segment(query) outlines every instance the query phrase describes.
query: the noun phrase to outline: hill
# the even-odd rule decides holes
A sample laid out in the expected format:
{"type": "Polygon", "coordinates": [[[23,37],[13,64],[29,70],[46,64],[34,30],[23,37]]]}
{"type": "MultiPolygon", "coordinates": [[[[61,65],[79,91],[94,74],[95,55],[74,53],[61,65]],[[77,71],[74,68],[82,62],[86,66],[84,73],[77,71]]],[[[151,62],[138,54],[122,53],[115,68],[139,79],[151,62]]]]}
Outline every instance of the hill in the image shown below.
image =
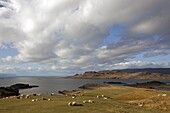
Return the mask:
{"type": "Polygon", "coordinates": [[[115,70],[111,70],[95,71],[88,71],[82,74],[77,74],[73,76],[69,76],[69,78],[104,78],[121,79],[131,79],[129,78],[138,79],[170,79],[170,68],[147,68],[143,69],[129,69],[115,70]]]}

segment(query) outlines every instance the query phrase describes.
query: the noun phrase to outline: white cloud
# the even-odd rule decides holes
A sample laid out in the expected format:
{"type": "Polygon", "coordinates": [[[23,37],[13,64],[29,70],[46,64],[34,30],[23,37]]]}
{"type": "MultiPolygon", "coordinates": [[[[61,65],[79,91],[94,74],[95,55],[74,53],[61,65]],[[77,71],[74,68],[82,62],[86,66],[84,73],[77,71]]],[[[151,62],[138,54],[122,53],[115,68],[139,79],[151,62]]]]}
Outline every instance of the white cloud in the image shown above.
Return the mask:
{"type": "Polygon", "coordinates": [[[144,0],[140,1],[128,0],[123,1],[117,0],[109,0],[105,1],[101,0],[56,0],[58,1],[50,0],[20,0],[3,2],[4,7],[0,11],[0,43],[5,44],[12,43],[19,53],[15,56],[8,56],[1,59],[4,61],[12,61],[30,63],[38,63],[52,66],[54,63],[58,67],[52,67],[51,70],[60,69],[81,69],[94,68],[98,69],[104,67],[108,67],[105,65],[113,65],[117,63],[124,62],[129,58],[133,58],[138,54],[142,52],[162,49],[166,50],[170,49],[169,42],[169,30],[170,26],[169,23],[170,17],[169,13],[170,7],[170,0],[144,0]],[[114,25],[120,26],[124,29],[121,34],[121,40],[115,43],[104,45],[104,40],[109,34],[109,32],[114,25]]]}
{"type": "Polygon", "coordinates": [[[168,64],[162,63],[148,62],[136,61],[132,61],[130,62],[123,62],[115,64],[114,63],[114,68],[118,69],[122,69],[137,68],[151,68],[149,67],[156,68],[160,68],[158,67],[166,68],[170,67],[168,64]]]}

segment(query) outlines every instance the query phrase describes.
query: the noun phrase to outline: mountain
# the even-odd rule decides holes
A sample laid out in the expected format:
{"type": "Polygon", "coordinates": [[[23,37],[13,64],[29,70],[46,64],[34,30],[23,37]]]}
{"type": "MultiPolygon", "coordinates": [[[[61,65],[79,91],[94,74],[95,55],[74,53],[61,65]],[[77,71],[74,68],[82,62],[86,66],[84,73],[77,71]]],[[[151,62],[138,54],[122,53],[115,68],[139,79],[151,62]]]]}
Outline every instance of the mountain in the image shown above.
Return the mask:
{"type": "Polygon", "coordinates": [[[68,78],[89,78],[87,79],[92,78],[103,78],[120,79],[131,79],[129,78],[134,79],[170,79],[170,68],[145,68],[143,69],[128,69],[114,70],[110,70],[94,71],[87,71],[82,74],[77,74],[73,76],[69,76],[68,78]]]}
{"type": "Polygon", "coordinates": [[[119,71],[121,71],[129,73],[143,72],[157,73],[166,74],[170,74],[170,68],[146,68],[142,69],[123,69],[119,71]]]}

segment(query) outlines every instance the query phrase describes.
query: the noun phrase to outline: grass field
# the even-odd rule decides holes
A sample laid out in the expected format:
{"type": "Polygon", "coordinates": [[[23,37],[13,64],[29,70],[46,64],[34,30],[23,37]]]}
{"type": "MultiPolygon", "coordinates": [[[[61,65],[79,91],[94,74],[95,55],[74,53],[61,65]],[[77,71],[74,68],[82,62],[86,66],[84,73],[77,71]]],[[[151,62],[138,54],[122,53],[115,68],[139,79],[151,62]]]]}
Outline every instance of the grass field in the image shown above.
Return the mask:
{"type": "Polygon", "coordinates": [[[49,96],[31,96],[30,98],[18,99],[16,98],[0,99],[0,113],[170,113],[170,92],[168,91],[160,91],[135,88],[127,87],[115,86],[117,87],[114,86],[110,87],[106,87],[98,88],[94,90],[88,90],[82,91],[83,95],[84,96],[76,96],[76,98],[72,98],[72,96],[57,95],[49,96]],[[68,106],[68,102],[76,101],[76,103],[81,104],[84,106],[68,106]],[[83,103],[84,100],[92,100],[95,102],[91,103],[83,103]],[[104,97],[97,98],[97,95],[103,95],[108,98],[102,98],[104,97]],[[42,100],[42,97],[51,99],[51,101],[46,100],[42,100]],[[38,99],[38,101],[36,101],[32,102],[32,99],[38,99]],[[138,105],[139,103],[141,104],[142,102],[142,106],[138,105]]]}

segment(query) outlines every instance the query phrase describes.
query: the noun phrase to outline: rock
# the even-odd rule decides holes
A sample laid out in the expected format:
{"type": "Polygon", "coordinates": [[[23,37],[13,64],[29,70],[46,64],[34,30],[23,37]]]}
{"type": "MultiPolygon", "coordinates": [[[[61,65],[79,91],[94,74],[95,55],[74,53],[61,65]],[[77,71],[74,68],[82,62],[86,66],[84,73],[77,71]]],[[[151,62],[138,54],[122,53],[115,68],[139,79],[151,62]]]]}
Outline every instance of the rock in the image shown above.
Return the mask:
{"type": "Polygon", "coordinates": [[[19,95],[19,91],[20,90],[16,89],[9,87],[0,87],[0,98],[12,96],[18,96],[19,95]]]}
{"type": "Polygon", "coordinates": [[[170,88],[170,85],[167,84],[163,82],[157,81],[152,81],[143,83],[130,84],[126,86],[128,86],[142,88],[146,88],[150,89],[161,88],[170,88]]]}
{"type": "Polygon", "coordinates": [[[15,84],[8,87],[0,87],[0,98],[11,96],[18,96],[19,94],[19,90],[22,89],[27,89],[28,88],[39,87],[35,85],[30,86],[29,84],[25,84],[17,83],[19,84],[15,84]]]}
{"type": "Polygon", "coordinates": [[[123,84],[125,83],[119,82],[104,82],[102,83],[113,84],[123,84]]]}
{"type": "Polygon", "coordinates": [[[32,85],[30,86],[29,84],[25,84],[19,83],[17,84],[12,85],[9,87],[16,89],[27,89],[27,88],[40,87],[36,85],[32,85]]]}
{"type": "Polygon", "coordinates": [[[81,86],[78,88],[85,89],[93,89],[99,87],[103,87],[103,85],[95,84],[86,84],[81,86]]]}

